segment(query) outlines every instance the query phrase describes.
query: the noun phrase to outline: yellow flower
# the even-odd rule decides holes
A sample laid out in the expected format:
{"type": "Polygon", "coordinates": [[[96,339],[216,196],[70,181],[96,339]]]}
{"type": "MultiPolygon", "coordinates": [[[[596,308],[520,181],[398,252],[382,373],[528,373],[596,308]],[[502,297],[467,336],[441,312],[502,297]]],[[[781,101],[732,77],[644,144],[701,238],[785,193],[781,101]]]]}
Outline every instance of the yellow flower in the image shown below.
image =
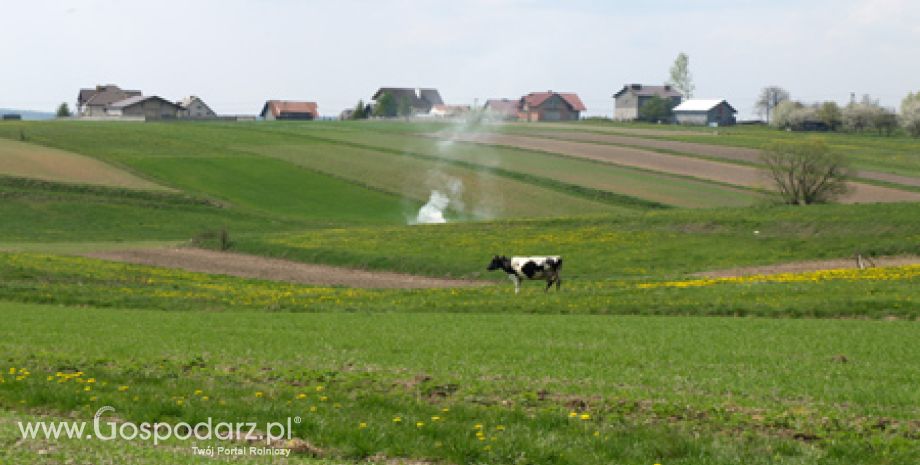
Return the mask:
{"type": "Polygon", "coordinates": [[[473,428],[477,430],[481,430],[483,427],[483,425],[481,424],[475,424],[473,428]]]}
{"type": "Polygon", "coordinates": [[[138,401],[139,400],[139,396],[136,396],[136,395],[132,397],[133,402],[134,401],[138,401]]]}
{"type": "Polygon", "coordinates": [[[402,418],[398,416],[397,416],[392,419],[393,424],[394,423],[398,423],[397,424],[402,422],[402,418]]]}
{"type": "Polygon", "coordinates": [[[367,423],[365,422],[360,422],[358,427],[360,428],[358,429],[363,429],[367,428],[367,423]]]}
{"type": "Polygon", "coordinates": [[[197,396],[199,396],[204,393],[203,392],[201,389],[197,389],[194,391],[194,395],[197,396]]]}
{"type": "Polygon", "coordinates": [[[416,427],[419,428],[421,428],[425,426],[425,423],[421,421],[417,421],[416,423],[416,427]]]}
{"type": "Polygon", "coordinates": [[[322,396],[318,399],[323,402],[324,402],[328,400],[328,397],[326,396],[322,396]]]}
{"type": "Polygon", "coordinates": [[[209,396],[202,396],[201,399],[203,401],[207,401],[209,400],[209,396]]]}
{"type": "Polygon", "coordinates": [[[255,393],[255,397],[260,398],[261,398],[265,395],[264,394],[262,391],[256,391],[255,393]]]}
{"type": "Polygon", "coordinates": [[[296,396],[297,399],[302,399],[300,400],[307,398],[307,395],[305,393],[301,393],[296,396]]]}
{"type": "Polygon", "coordinates": [[[315,406],[311,406],[309,410],[311,412],[315,412],[317,411],[317,407],[315,406]]]}
{"type": "Polygon", "coordinates": [[[583,413],[580,417],[581,420],[590,420],[591,418],[590,414],[586,413],[583,413]]]}
{"type": "Polygon", "coordinates": [[[439,416],[432,416],[431,419],[434,422],[440,421],[441,419],[441,417],[439,416]]]}
{"type": "Polygon", "coordinates": [[[504,431],[506,429],[505,426],[501,425],[497,425],[495,429],[498,431],[504,431]]]}
{"type": "Polygon", "coordinates": [[[91,386],[88,386],[88,385],[84,387],[84,391],[90,391],[92,390],[91,386]]]}
{"type": "Polygon", "coordinates": [[[182,406],[184,404],[184,400],[182,399],[178,399],[177,398],[176,403],[178,406],[182,406]]]}
{"type": "Polygon", "coordinates": [[[86,380],[86,383],[90,383],[91,384],[96,382],[95,378],[90,378],[86,380]]]}
{"type": "Polygon", "coordinates": [[[124,392],[128,390],[129,388],[130,387],[126,385],[122,385],[118,387],[118,391],[120,392],[124,392]]]}
{"type": "Polygon", "coordinates": [[[16,368],[12,367],[10,368],[9,369],[9,374],[11,375],[15,375],[16,373],[16,368]]]}
{"type": "Polygon", "coordinates": [[[49,375],[48,377],[47,375],[46,381],[52,381],[54,378],[54,376],[49,375]]]}
{"type": "Polygon", "coordinates": [[[574,411],[571,411],[568,416],[571,418],[576,418],[578,415],[578,413],[574,411]]]}
{"type": "Polygon", "coordinates": [[[316,391],[319,392],[320,392],[324,390],[324,386],[320,385],[317,385],[315,388],[316,391]]]}

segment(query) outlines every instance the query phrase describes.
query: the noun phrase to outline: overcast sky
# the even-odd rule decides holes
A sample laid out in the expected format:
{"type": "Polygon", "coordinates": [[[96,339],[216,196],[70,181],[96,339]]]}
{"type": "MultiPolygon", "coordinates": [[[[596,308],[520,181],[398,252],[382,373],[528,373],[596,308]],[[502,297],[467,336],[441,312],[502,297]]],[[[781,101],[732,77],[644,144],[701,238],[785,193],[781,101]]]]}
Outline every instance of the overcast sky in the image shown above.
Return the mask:
{"type": "Polygon", "coordinates": [[[220,113],[255,114],[267,98],[316,100],[323,115],[335,115],[381,86],[437,87],[447,103],[467,104],[493,97],[516,98],[527,92],[549,90],[578,92],[592,115],[612,115],[612,94],[627,82],[659,84],[667,79],[669,66],[680,51],[688,52],[699,98],[724,97],[749,118],[759,89],[768,84],[783,85],[798,99],[847,101],[850,92],[867,93],[894,107],[907,92],[920,90],[920,0],[693,0],[647,1],[435,0],[323,0],[3,0],[0,18],[0,107],[51,110],[61,101],[74,102],[79,88],[107,82],[176,100],[191,93],[200,96],[220,113]]]}

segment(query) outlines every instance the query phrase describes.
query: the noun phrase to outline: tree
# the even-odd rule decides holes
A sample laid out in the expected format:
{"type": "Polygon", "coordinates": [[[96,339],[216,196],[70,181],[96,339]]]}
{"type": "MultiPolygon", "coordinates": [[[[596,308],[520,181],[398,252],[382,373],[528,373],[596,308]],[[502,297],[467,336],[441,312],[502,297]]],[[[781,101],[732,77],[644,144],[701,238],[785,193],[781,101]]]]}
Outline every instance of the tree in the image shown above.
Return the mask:
{"type": "Polygon", "coordinates": [[[351,119],[354,120],[365,119],[370,115],[367,115],[366,110],[365,104],[363,99],[359,100],[351,114],[351,119]]]}
{"type": "Polygon", "coordinates": [[[381,117],[393,117],[397,116],[397,103],[393,95],[388,92],[383,92],[377,100],[373,110],[374,116],[381,117]]]}
{"type": "Polygon", "coordinates": [[[819,138],[811,138],[806,140],[776,141],[772,143],[762,152],[761,159],[767,167],[767,172],[783,202],[792,205],[803,205],[832,202],[848,191],[846,181],[849,176],[849,170],[844,159],[841,155],[831,152],[825,141],[819,138]]]}
{"type": "Polygon", "coordinates": [[[689,69],[689,56],[685,53],[681,52],[675,60],[670,70],[670,78],[668,83],[680,92],[686,100],[691,98],[695,89],[692,79],[692,75],[689,69]]]}
{"type": "Polygon", "coordinates": [[[827,101],[820,104],[817,109],[816,116],[818,120],[826,125],[829,130],[836,131],[842,123],[842,113],[836,102],[831,101],[827,101]]]}
{"type": "Polygon", "coordinates": [[[757,109],[759,114],[763,115],[768,123],[771,122],[771,114],[776,107],[782,102],[790,100],[790,95],[788,91],[778,86],[768,86],[763,88],[755,104],[755,108],[757,109]]]}
{"type": "Polygon", "coordinates": [[[639,110],[639,119],[643,121],[652,122],[669,121],[672,117],[673,104],[671,100],[655,95],[645,101],[639,110]]]}
{"type": "Polygon", "coordinates": [[[59,105],[56,111],[56,117],[61,118],[71,117],[72,114],[67,103],[65,102],[59,105]]]}
{"type": "Polygon", "coordinates": [[[878,113],[882,110],[877,101],[872,99],[869,95],[865,95],[859,103],[852,102],[845,107],[842,113],[843,126],[846,130],[859,133],[867,129],[872,128],[878,113]]]}
{"type": "Polygon", "coordinates": [[[910,93],[902,100],[901,107],[901,124],[902,126],[908,134],[914,137],[920,137],[920,92],[915,93],[910,93]]]}
{"type": "Polygon", "coordinates": [[[400,117],[409,118],[412,114],[412,109],[410,101],[408,96],[403,95],[398,104],[397,112],[400,117]]]}
{"type": "Polygon", "coordinates": [[[890,135],[898,125],[897,115],[892,111],[888,109],[880,107],[873,115],[872,123],[872,127],[876,129],[879,135],[891,136],[890,135]]]}
{"type": "Polygon", "coordinates": [[[805,106],[798,102],[790,100],[784,100],[777,105],[773,110],[773,115],[770,121],[771,126],[781,129],[796,129],[796,124],[799,118],[798,112],[805,106]]]}

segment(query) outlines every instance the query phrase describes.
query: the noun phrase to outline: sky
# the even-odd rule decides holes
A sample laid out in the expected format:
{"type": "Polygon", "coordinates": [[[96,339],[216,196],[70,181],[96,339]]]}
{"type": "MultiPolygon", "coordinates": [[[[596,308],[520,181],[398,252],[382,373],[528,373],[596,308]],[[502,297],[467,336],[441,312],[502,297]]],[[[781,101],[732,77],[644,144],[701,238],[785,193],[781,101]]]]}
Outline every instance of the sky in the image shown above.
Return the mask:
{"type": "Polygon", "coordinates": [[[870,95],[895,108],[906,93],[920,90],[920,0],[693,0],[609,1],[483,0],[27,0],[4,0],[0,13],[0,107],[52,111],[61,101],[74,105],[78,89],[108,82],[172,100],[198,94],[219,114],[256,114],[266,99],[316,100],[322,115],[333,116],[383,86],[438,88],[447,104],[482,104],[486,98],[517,98],[529,92],[550,90],[579,93],[590,115],[613,115],[613,94],[627,83],[662,84],[677,53],[688,53],[698,98],[725,98],[739,110],[741,118],[752,118],[759,89],[767,85],[780,85],[801,101],[834,100],[845,104],[851,92],[870,95]]]}

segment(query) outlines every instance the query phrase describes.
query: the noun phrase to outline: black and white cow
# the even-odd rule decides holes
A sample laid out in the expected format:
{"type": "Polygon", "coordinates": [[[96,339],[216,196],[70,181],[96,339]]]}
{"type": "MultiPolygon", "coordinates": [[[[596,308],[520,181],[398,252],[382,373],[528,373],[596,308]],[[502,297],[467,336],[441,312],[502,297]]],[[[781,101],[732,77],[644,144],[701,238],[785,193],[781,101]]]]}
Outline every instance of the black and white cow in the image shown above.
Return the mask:
{"type": "Polygon", "coordinates": [[[561,279],[559,275],[562,265],[562,256],[507,257],[495,255],[487,268],[488,272],[500,269],[506,272],[515,285],[515,293],[519,293],[522,279],[532,280],[545,279],[547,284],[545,292],[555,283],[558,292],[561,284],[561,279]]]}

